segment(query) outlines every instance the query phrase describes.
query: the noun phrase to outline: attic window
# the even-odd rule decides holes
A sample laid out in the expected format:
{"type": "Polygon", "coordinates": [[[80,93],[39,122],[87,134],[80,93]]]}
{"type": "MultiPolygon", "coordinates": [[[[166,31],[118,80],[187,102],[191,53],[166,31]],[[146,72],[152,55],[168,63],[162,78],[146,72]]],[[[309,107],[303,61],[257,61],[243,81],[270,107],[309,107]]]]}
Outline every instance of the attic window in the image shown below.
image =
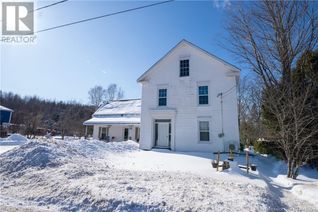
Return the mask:
{"type": "Polygon", "coordinates": [[[186,60],[180,60],[180,77],[184,77],[189,76],[189,59],[184,59],[186,60]]]}

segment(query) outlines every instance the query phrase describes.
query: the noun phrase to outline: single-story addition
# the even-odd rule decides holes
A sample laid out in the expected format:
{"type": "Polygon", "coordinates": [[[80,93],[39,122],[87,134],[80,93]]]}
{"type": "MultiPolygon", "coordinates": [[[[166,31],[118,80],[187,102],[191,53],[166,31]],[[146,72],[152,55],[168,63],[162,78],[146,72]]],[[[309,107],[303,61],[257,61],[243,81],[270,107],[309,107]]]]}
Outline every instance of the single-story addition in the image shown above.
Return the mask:
{"type": "Polygon", "coordinates": [[[92,116],[92,118],[82,123],[87,126],[93,126],[93,138],[96,139],[108,141],[114,141],[133,140],[139,142],[140,130],[140,121],[141,103],[141,99],[132,99],[128,100],[118,100],[112,101],[100,107],[92,116]]]}
{"type": "Polygon", "coordinates": [[[234,145],[236,149],[239,148],[239,138],[237,88],[240,72],[238,68],[195,45],[183,39],[163,57],[141,76],[137,80],[142,86],[141,127],[141,131],[140,148],[148,150],[155,148],[166,148],[177,151],[205,151],[209,152],[222,151],[228,151],[230,145],[234,145]]]}

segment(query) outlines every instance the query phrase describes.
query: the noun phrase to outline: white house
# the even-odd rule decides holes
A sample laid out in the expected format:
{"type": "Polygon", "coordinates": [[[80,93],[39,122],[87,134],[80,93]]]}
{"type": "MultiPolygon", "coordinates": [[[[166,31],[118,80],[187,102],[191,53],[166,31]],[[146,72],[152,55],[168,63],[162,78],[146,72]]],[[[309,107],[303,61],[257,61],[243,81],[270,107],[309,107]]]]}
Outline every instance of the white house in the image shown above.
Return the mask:
{"type": "Polygon", "coordinates": [[[139,77],[137,81],[142,84],[141,131],[140,148],[148,150],[155,148],[167,148],[178,151],[207,151],[211,152],[228,150],[230,144],[234,144],[237,149],[239,144],[238,112],[236,91],[239,78],[240,70],[236,67],[208,52],[185,40],[182,40],[162,58],[147,71],[139,77]]]}
{"type": "Polygon", "coordinates": [[[108,141],[115,141],[132,140],[139,141],[140,131],[140,121],[141,103],[141,99],[134,99],[130,100],[119,100],[113,101],[99,108],[92,116],[92,118],[84,122],[84,125],[93,126],[93,138],[108,141]]]}

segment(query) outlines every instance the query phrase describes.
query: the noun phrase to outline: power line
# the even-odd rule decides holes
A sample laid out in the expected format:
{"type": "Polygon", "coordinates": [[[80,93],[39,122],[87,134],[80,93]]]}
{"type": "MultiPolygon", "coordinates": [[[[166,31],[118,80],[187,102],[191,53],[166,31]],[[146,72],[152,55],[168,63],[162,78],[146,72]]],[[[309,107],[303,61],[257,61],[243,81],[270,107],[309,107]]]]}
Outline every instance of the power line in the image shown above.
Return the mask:
{"type": "Polygon", "coordinates": [[[155,6],[162,4],[169,3],[169,2],[173,2],[175,0],[169,0],[167,1],[159,2],[147,5],[137,7],[124,10],[116,12],[103,15],[94,17],[81,20],[60,25],[37,31],[34,33],[38,33],[52,30],[60,28],[77,24],[94,20],[103,18],[120,14],[133,11],[142,9],[155,6]]]}
{"type": "MultiPolygon", "coordinates": [[[[39,10],[54,6],[68,1],[69,0],[63,0],[58,2],[57,2],[44,6],[40,7],[30,11],[30,13],[33,13],[39,10]]],[[[3,21],[1,20],[0,20],[1,23],[3,21]]]]}
{"type": "Polygon", "coordinates": [[[232,92],[236,90],[234,88],[237,86],[234,86],[234,87],[226,93],[225,94],[223,93],[224,94],[223,97],[225,97],[232,93],[234,93],[232,92]]]}
{"type": "Polygon", "coordinates": [[[68,1],[69,0],[61,0],[63,1],[59,1],[48,5],[37,8],[30,12],[33,12],[46,8],[54,6],[68,1]]]}
{"type": "Polygon", "coordinates": [[[235,84],[234,86],[227,90],[228,91],[223,92],[223,96],[224,95],[227,93],[232,91],[236,86],[235,84]]]}

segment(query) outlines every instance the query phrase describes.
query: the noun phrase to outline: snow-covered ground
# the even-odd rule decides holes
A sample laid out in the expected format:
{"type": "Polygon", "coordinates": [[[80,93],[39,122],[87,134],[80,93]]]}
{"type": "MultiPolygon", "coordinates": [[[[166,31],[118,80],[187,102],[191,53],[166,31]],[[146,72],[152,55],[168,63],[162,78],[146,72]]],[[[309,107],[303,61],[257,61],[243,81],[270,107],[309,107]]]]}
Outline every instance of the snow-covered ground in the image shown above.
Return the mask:
{"type": "Polygon", "coordinates": [[[6,138],[0,138],[0,154],[1,154],[14,148],[18,147],[23,144],[25,144],[28,140],[27,138],[19,134],[13,134],[6,138]]]}
{"type": "Polygon", "coordinates": [[[244,156],[235,156],[235,162],[231,162],[231,168],[223,172],[216,172],[211,165],[211,159],[215,157],[214,154],[173,152],[166,150],[143,151],[138,149],[138,144],[132,141],[113,143],[106,143],[94,140],[67,140],[43,139],[41,140],[30,140],[21,146],[0,154],[0,211],[101,211],[235,211],[317,211],[318,179],[318,171],[307,169],[302,170],[299,180],[286,179],[283,175],[285,171],[285,164],[272,158],[259,156],[251,157],[252,163],[258,164],[258,170],[247,175],[244,171],[238,168],[237,164],[244,164],[244,156]]]}

